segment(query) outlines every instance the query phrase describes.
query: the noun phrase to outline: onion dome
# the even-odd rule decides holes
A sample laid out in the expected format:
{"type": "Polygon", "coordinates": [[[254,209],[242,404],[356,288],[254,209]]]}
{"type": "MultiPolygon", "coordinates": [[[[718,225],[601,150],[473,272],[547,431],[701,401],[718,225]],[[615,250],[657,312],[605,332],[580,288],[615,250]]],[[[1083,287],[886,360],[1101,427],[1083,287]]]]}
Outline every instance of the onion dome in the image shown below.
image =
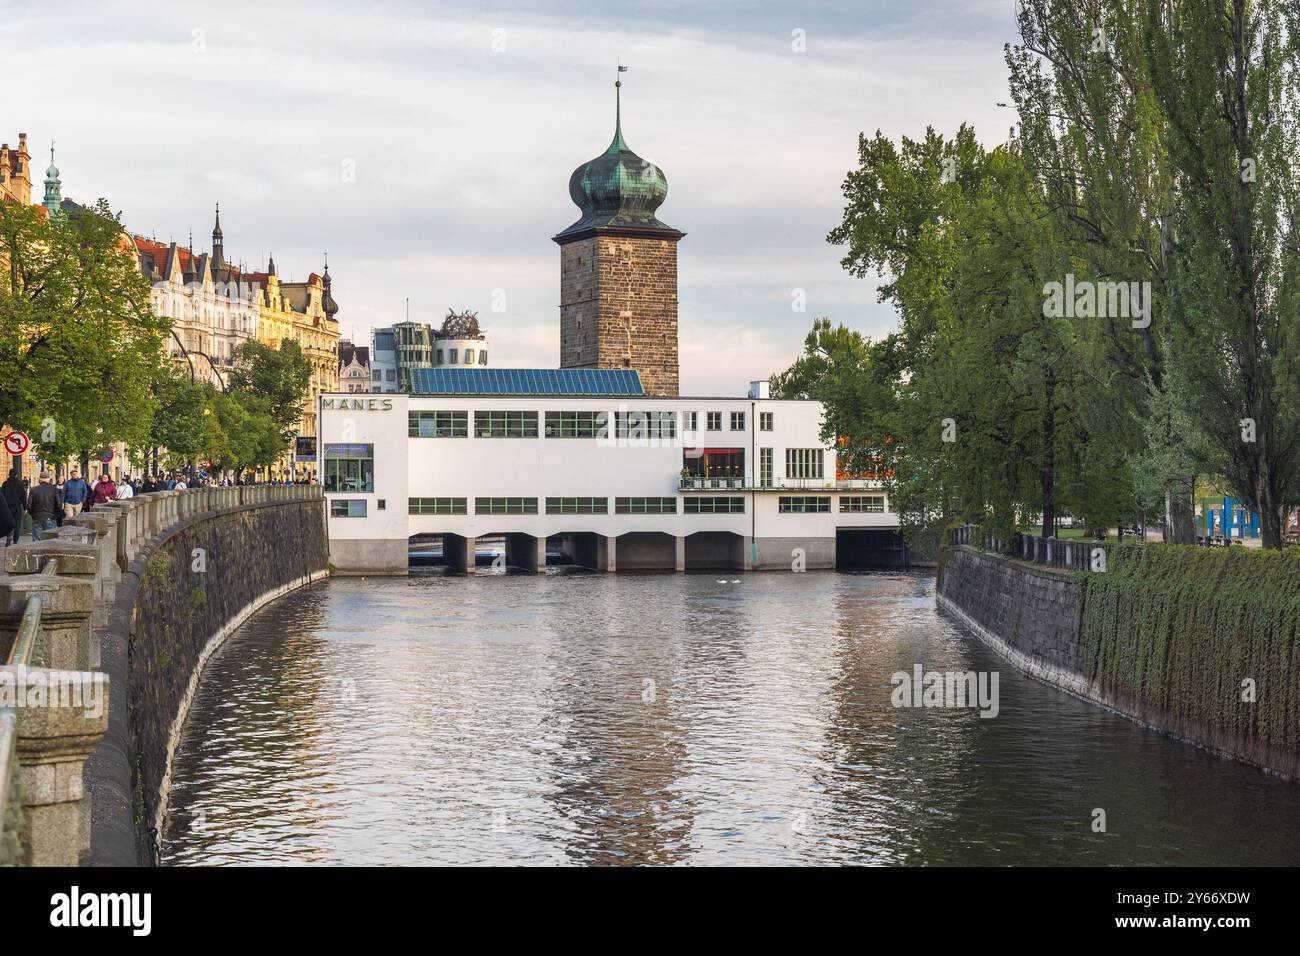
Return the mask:
{"type": "Polygon", "coordinates": [[[616,130],[611,144],[603,154],[577,168],[570,177],[569,194],[581,212],[581,218],[555,237],[556,242],[562,244],[600,232],[634,235],[657,235],[678,239],[684,234],[660,221],[655,213],[667,196],[667,178],[660,168],[638,156],[626,145],[621,128],[621,81],[616,81],[616,130]]]}
{"type": "Polygon", "coordinates": [[[326,255],[322,280],[323,287],[322,302],[323,311],[329,319],[333,319],[339,308],[331,293],[331,287],[332,281],[329,272],[327,257],[326,255]]]}

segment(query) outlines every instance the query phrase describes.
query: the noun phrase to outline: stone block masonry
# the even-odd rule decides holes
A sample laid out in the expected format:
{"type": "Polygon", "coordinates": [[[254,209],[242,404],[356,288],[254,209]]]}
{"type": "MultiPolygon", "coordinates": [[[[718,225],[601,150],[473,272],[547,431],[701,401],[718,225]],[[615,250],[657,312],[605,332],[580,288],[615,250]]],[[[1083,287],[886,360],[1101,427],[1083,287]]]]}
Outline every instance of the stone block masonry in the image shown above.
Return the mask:
{"type": "Polygon", "coordinates": [[[677,395],[679,386],[677,260],[676,239],[597,234],[561,245],[561,368],[635,368],[640,374],[646,395],[677,395]]]}
{"type": "MultiPolygon", "coordinates": [[[[148,865],[156,861],[172,757],[205,662],[229,633],[258,608],[285,592],[327,576],[328,553],[324,509],[318,488],[301,489],[296,498],[284,495],[243,505],[234,495],[209,503],[215,507],[189,509],[189,514],[139,546],[126,565],[105,625],[98,633],[105,668],[118,691],[110,698],[108,729],[102,744],[87,764],[87,785],[93,795],[90,865],[148,865]]],[[[263,498],[262,489],[243,489],[252,497],[263,498]]]]}
{"type": "MultiPolygon", "coordinates": [[[[1267,674],[1270,705],[1290,707],[1300,656],[1295,653],[1296,625],[1274,630],[1291,636],[1289,652],[1274,646],[1262,636],[1263,624],[1255,621],[1244,635],[1216,643],[1203,638],[1204,630],[1227,626],[1212,618],[1198,623],[1194,616],[1232,599],[1222,570],[1188,559],[1181,578],[1168,572],[1157,580],[1161,565],[1176,564],[1180,555],[1137,567],[1126,575],[1123,586],[1103,574],[1059,570],[958,544],[944,548],[936,589],[936,603],[1002,656],[1030,675],[1129,718],[1149,728],[1294,779],[1300,778],[1300,734],[1285,726],[1270,735],[1263,732],[1262,723],[1271,713],[1263,700],[1253,706],[1240,702],[1239,673],[1267,674]],[[1253,645],[1267,643],[1267,654],[1247,668],[1241,659],[1253,645]],[[1162,623],[1165,629],[1153,633],[1142,621],[1162,623]],[[1180,608],[1181,619],[1167,610],[1171,604],[1180,608]]],[[[1293,578],[1275,572],[1276,586],[1262,579],[1266,565],[1242,569],[1246,578],[1259,581],[1253,601],[1282,615],[1297,614],[1293,578]]],[[[1223,561],[1260,561],[1260,555],[1239,554],[1223,561]]]]}

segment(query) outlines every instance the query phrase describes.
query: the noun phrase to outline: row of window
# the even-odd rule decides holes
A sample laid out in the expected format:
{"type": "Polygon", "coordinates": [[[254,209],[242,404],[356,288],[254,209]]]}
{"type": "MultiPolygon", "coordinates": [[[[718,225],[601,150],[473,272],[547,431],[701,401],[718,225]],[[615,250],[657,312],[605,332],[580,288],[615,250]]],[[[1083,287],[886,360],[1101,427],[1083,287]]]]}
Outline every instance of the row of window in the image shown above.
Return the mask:
{"type": "MultiPolygon", "coordinates": [[[[545,437],[603,438],[608,436],[609,413],[602,411],[546,411],[544,415],[545,437]]],[[[475,437],[539,437],[539,413],[535,411],[474,411],[475,437]]],[[[642,438],[669,439],[677,437],[678,416],[675,412],[634,412],[615,412],[615,435],[619,438],[642,438]]],[[[408,412],[408,437],[469,437],[469,411],[432,410],[408,412]]],[[[691,411],[681,413],[682,431],[698,432],[698,413],[691,411]]],[[[723,412],[706,412],[706,431],[722,431],[723,412]]],[[[746,412],[730,412],[730,428],[734,431],[744,431],[746,412]]],[[[760,429],[766,431],[773,431],[773,412],[761,412],[760,429]]]]}
{"type": "MultiPolygon", "coordinates": [[[[539,498],[534,497],[475,497],[475,513],[482,515],[538,515],[539,498]]],[[[547,497],[545,501],[545,514],[608,515],[608,499],[603,497],[547,497]]],[[[744,514],[745,498],[741,496],[703,496],[683,498],[683,514],[744,514]]],[[[677,499],[673,497],[615,497],[615,515],[677,514],[677,499]]],[[[407,513],[413,515],[468,515],[468,497],[411,497],[407,513]]],[[[831,500],[828,496],[779,496],[778,513],[831,513],[831,500]]],[[[884,496],[841,496],[840,513],[884,513],[884,496]]],[[[331,517],[366,517],[367,501],[363,499],[332,499],[330,509],[331,517]]]]}

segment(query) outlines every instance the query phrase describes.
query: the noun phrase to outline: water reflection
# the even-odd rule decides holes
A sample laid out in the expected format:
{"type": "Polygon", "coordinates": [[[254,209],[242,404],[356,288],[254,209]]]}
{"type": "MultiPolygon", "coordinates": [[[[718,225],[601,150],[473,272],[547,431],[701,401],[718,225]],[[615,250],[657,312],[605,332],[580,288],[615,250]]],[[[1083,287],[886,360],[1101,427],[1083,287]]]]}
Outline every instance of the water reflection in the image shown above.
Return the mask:
{"type": "Polygon", "coordinates": [[[283,599],[248,623],[209,665],[178,754],[164,854],[167,863],[1043,863],[1294,863],[1300,860],[1300,788],[1157,735],[1020,676],[934,609],[932,579],[921,575],[800,574],[618,576],[588,575],[336,580],[283,599]],[[976,710],[894,709],[889,675],[918,663],[935,670],[999,670],[1000,714],[983,720],[976,710]],[[1090,830],[1093,808],[1106,809],[1107,833],[1090,830]]]}

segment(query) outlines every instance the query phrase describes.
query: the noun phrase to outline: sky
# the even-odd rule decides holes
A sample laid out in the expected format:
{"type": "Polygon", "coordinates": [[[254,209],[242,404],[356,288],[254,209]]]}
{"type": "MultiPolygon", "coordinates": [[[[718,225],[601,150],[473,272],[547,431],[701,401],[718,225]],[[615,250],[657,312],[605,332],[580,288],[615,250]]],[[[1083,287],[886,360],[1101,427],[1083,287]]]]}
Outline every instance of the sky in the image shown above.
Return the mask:
{"type": "Polygon", "coordinates": [[[449,309],[478,311],[494,366],[555,367],[558,362],[559,248],[550,239],[579,217],[566,188],[573,168],[602,153],[613,135],[615,65],[623,63],[623,128],[629,148],[665,171],[669,189],[658,217],[687,234],[678,247],[682,394],[731,395],[795,361],[813,319],[825,315],[875,338],[895,325],[893,309],[877,302],[874,281],[848,276],[826,235],[843,217],[841,183],[856,162],[859,133],[919,137],[929,125],[948,135],[969,121],[985,143],[1003,142],[1011,123],[1002,46],[1014,37],[1013,0],[807,0],[803,2],[437,3],[337,0],[157,4],[49,1],[6,6],[0,25],[0,57],[9,83],[0,107],[0,141],[28,132],[36,198],[53,139],[65,195],[85,204],[105,196],[132,232],[209,248],[214,204],[220,203],[226,258],[260,270],[272,253],[282,278],[302,280],[328,257],[342,334],[365,345],[373,328],[409,317],[437,324],[449,309]]]}

